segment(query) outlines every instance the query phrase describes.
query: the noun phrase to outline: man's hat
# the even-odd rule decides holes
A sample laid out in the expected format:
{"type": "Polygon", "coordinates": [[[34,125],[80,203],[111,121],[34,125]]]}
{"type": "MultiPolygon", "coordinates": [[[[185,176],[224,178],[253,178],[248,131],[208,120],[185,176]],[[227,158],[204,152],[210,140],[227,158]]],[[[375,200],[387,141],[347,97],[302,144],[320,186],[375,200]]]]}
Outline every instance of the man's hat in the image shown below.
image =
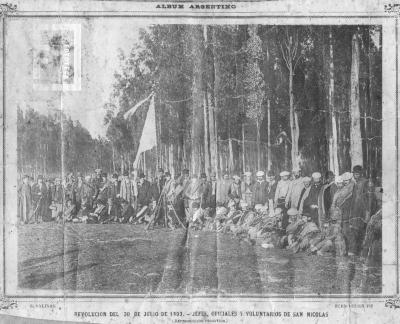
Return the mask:
{"type": "Polygon", "coordinates": [[[341,176],[343,180],[344,181],[351,180],[353,178],[353,174],[349,172],[346,172],[341,175],[341,176]]]}
{"type": "Polygon", "coordinates": [[[311,180],[311,178],[307,176],[305,177],[303,177],[302,180],[304,182],[310,182],[311,180]]]}
{"type": "Polygon", "coordinates": [[[325,174],[325,178],[328,178],[334,176],[334,173],[333,172],[329,170],[329,172],[328,170],[325,174]]]}
{"type": "Polygon", "coordinates": [[[241,180],[239,179],[241,178],[237,175],[233,175],[233,177],[232,178],[236,180],[237,179],[241,180]]]}
{"type": "Polygon", "coordinates": [[[264,172],[262,171],[258,171],[256,174],[257,177],[263,177],[264,176],[264,172]]]}
{"type": "Polygon", "coordinates": [[[248,203],[247,202],[242,200],[241,202],[240,200],[240,204],[241,208],[243,208],[248,207],[248,203]]]}
{"type": "Polygon", "coordinates": [[[296,166],[297,167],[293,167],[292,172],[300,172],[301,171],[300,167],[296,166]]]}
{"type": "Polygon", "coordinates": [[[96,168],[95,173],[101,173],[102,171],[102,169],[97,169],[96,168]]]}
{"type": "Polygon", "coordinates": [[[274,177],[275,175],[275,173],[271,170],[269,171],[268,172],[268,176],[270,177],[274,177]]]}
{"type": "Polygon", "coordinates": [[[245,176],[250,177],[251,177],[252,173],[248,171],[244,173],[245,176]]]}
{"type": "Polygon", "coordinates": [[[315,179],[320,179],[321,177],[321,173],[319,172],[315,172],[312,174],[312,178],[315,179]]]}
{"type": "Polygon", "coordinates": [[[342,183],[343,181],[343,180],[342,176],[336,176],[335,179],[335,183],[342,183]]]}
{"type": "Polygon", "coordinates": [[[280,215],[282,213],[282,209],[280,208],[275,208],[274,213],[275,216],[280,215]]]}
{"type": "Polygon", "coordinates": [[[357,165],[353,167],[353,173],[362,173],[363,169],[361,165],[357,165]]]}
{"type": "Polygon", "coordinates": [[[254,208],[256,212],[257,211],[260,211],[262,209],[263,205],[261,204],[256,204],[254,208]]]}
{"type": "Polygon", "coordinates": [[[295,208],[290,208],[287,212],[288,215],[290,216],[294,216],[298,215],[298,210],[295,208]]]}
{"type": "Polygon", "coordinates": [[[285,176],[289,176],[291,174],[287,171],[282,171],[280,174],[281,177],[285,176]]]}

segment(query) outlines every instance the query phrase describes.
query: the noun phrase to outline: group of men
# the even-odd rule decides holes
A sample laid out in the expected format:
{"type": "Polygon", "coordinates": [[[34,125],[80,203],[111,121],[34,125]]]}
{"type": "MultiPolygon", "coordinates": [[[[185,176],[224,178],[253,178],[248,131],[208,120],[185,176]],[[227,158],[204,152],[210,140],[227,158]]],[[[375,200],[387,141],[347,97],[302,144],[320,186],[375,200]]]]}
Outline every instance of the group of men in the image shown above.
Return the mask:
{"type": "Polygon", "coordinates": [[[38,223],[44,221],[80,222],[97,223],[119,222],[124,223],[131,222],[149,222],[152,213],[162,201],[173,207],[181,222],[185,222],[194,200],[200,202],[202,208],[215,207],[216,187],[208,182],[204,173],[198,179],[197,175],[190,178],[188,169],[183,170],[181,175],[173,179],[169,171],[165,172],[160,167],[154,179],[147,179],[144,173],[138,173],[136,169],[133,173],[125,172],[121,175],[115,174],[108,175],[100,169],[95,170],[95,174],[84,176],[80,173],[67,175],[64,180],[60,178],[50,179],[39,175],[35,181],[33,177],[25,175],[20,183],[18,193],[18,216],[21,223],[38,223]]]}
{"type": "Polygon", "coordinates": [[[46,179],[39,175],[36,182],[30,176],[24,176],[19,189],[19,218],[22,223],[27,223],[56,220],[64,222],[77,222],[98,223],[119,222],[124,223],[149,222],[155,211],[167,213],[173,210],[179,223],[191,224],[196,211],[207,210],[207,215],[215,215],[217,206],[233,207],[239,211],[244,204],[249,211],[261,205],[275,215],[278,209],[282,215],[280,222],[281,229],[286,230],[291,223],[291,214],[295,212],[301,217],[307,217],[320,229],[326,224],[333,221],[338,223],[345,239],[349,254],[359,254],[369,217],[377,211],[378,207],[374,184],[363,177],[363,170],[361,166],[355,166],[352,173],[348,172],[336,177],[332,172],[327,172],[324,178],[319,172],[312,173],[311,177],[303,176],[300,168],[294,168],[291,173],[287,171],[280,172],[278,181],[273,171],[266,174],[262,171],[255,172],[255,179],[251,172],[245,172],[243,176],[224,174],[219,181],[214,173],[208,179],[205,173],[191,176],[186,168],[179,176],[172,177],[170,173],[159,169],[154,179],[150,182],[143,173],[125,172],[121,175],[115,173],[110,176],[98,169],[91,175],[84,177],[79,173],[75,176],[70,173],[66,178],[46,179]]]}
{"type": "Polygon", "coordinates": [[[329,227],[340,233],[339,237],[343,237],[344,249],[348,255],[356,255],[360,254],[366,232],[367,225],[372,215],[376,214],[380,208],[380,201],[381,189],[377,189],[372,181],[367,179],[363,175],[363,170],[361,166],[354,166],[352,172],[346,172],[339,176],[335,176],[332,172],[327,172],[323,178],[320,172],[313,172],[311,177],[303,176],[300,168],[294,168],[291,173],[283,170],[279,175],[281,179],[277,181],[273,172],[268,172],[266,179],[264,171],[258,171],[254,183],[250,172],[245,172],[243,182],[240,177],[235,175],[231,179],[225,174],[223,180],[219,183],[217,193],[217,206],[233,207],[235,211],[245,203],[246,208],[262,207],[268,211],[269,218],[280,214],[279,227],[284,233],[288,230],[292,232],[295,221],[303,225],[297,229],[304,227],[304,220],[308,220],[308,224],[313,224],[318,233],[329,227]]]}

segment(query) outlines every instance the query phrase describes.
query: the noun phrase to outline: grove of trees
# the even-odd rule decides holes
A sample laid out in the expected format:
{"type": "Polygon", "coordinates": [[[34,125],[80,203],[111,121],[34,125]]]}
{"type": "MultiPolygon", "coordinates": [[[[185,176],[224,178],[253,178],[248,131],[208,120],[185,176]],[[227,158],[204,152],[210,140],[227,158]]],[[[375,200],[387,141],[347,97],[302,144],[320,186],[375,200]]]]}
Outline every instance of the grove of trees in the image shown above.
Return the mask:
{"type": "Polygon", "coordinates": [[[116,80],[110,102],[105,105],[107,112],[106,122],[109,126],[107,134],[114,151],[115,164],[120,168],[129,168],[135,156],[147,109],[145,105],[129,120],[123,120],[122,114],[154,90],[156,103],[158,146],[144,155],[142,166],[151,171],[160,166],[175,172],[188,167],[193,173],[206,172],[236,172],[272,169],[276,171],[300,165],[307,172],[333,170],[337,175],[357,164],[363,165],[369,175],[378,176],[381,168],[381,120],[382,116],[381,85],[381,30],[379,26],[274,26],[252,25],[154,25],[141,31],[140,44],[136,44],[128,55],[121,54],[122,72],[115,75],[116,80]]]}
{"type": "Polygon", "coordinates": [[[59,173],[63,163],[66,172],[87,170],[99,167],[109,171],[131,170],[136,155],[148,105],[142,105],[134,115],[126,121],[123,114],[154,91],[155,96],[157,147],[143,154],[139,168],[150,174],[159,166],[178,174],[185,167],[193,173],[212,173],[254,171],[258,169],[278,171],[300,165],[306,172],[331,170],[338,174],[348,170],[356,164],[364,165],[368,176],[379,177],[382,164],[382,71],[381,26],[279,26],[257,25],[153,25],[141,31],[139,44],[133,44],[130,53],[120,53],[121,71],[115,74],[115,82],[109,102],[104,103],[106,138],[92,138],[85,127],[65,116],[44,116],[31,109],[18,112],[18,167],[22,172],[59,173]]]}

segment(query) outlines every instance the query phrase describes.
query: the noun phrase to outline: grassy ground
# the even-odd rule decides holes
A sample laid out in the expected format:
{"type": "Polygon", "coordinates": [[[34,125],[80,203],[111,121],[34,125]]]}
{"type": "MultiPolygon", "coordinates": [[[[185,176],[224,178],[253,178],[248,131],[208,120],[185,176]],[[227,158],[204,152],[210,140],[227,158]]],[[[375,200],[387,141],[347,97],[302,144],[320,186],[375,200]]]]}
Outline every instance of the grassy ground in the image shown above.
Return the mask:
{"type": "Polygon", "coordinates": [[[361,263],[342,258],[311,256],[300,253],[295,255],[285,250],[273,249],[264,249],[257,244],[253,246],[229,235],[206,232],[195,232],[178,230],[156,229],[148,232],[142,226],[114,224],[105,225],[91,224],[66,224],[45,223],[36,225],[24,225],[19,228],[18,271],[19,287],[26,289],[46,289],[76,292],[128,293],[135,294],[252,294],[333,293],[379,293],[381,289],[381,272],[379,268],[364,267],[361,263]]]}

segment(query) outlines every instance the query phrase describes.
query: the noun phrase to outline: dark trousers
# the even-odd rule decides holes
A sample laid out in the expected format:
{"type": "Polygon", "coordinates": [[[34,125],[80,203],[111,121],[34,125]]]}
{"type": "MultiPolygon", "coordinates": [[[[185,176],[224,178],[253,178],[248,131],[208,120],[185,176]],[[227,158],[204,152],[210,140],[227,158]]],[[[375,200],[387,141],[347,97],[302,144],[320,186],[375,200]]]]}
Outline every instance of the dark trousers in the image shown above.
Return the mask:
{"type": "Polygon", "coordinates": [[[365,233],[366,226],[365,225],[362,221],[354,221],[350,220],[349,222],[344,224],[343,227],[343,233],[345,237],[348,252],[353,254],[355,255],[359,255],[361,251],[365,233]]]}
{"type": "Polygon", "coordinates": [[[286,228],[289,224],[289,217],[287,213],[287,210],[285,206],[285,198],[279,198],[277,202],[277,208],[280,208],[282,211],[282,229],[286,229],[286,228]]]}

